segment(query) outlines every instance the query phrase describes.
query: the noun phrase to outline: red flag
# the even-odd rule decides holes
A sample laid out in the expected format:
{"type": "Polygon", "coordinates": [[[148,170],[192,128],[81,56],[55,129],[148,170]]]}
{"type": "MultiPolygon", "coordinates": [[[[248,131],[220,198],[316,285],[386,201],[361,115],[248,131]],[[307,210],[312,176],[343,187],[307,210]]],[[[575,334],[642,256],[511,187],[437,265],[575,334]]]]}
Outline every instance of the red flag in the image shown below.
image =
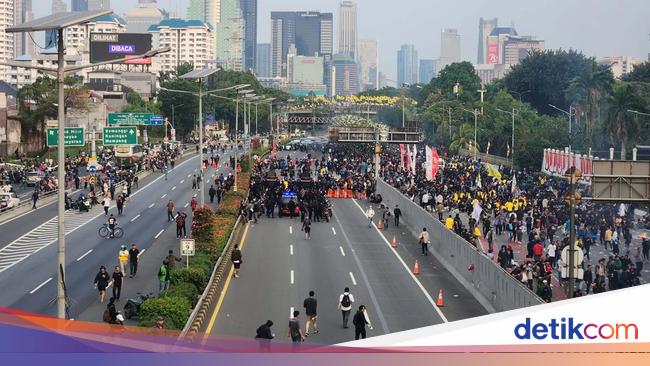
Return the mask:
{"type": "Polygon", "coordinates": [[[402,171],[404,168],[405,148],[403,143],[399,145],[400,149],[401,167],[402,171]]]}
{"type": "Polygon", "coordinates": [[[440,162],[438,153],[436,148],[433,148],[432,151],[432,168],[431,166],[432,172],[432,176],[435,180],[435,177],[439,168],[439,166],[440,162]]]}

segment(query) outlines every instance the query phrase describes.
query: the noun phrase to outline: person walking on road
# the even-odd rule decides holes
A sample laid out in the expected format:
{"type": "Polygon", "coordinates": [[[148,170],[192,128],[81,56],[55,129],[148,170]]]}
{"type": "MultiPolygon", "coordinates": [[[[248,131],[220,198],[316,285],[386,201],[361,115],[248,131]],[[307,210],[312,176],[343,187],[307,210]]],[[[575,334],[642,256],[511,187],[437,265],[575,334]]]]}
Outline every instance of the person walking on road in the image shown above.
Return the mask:
{"type": "Polygon", "coordinates": [[[196,190],[197,188],[197,179],[196,175],[193,175],[192,180],[192,190],[196,190]]]}
{"type": "Polygon", "coordinates": [[[314,335],[318,334],[317,308],[317,301],[314,297],[315,293],[312,289],[309,293],[309,297],[304,300],[303,305],[305,309],[306,319],[306,326],[305,337],[309,337],[310,324],[313,323],[314,335]]]}
{"type": "Polygon", "coordinates": [[[209,191],[210,203],[212,204],[214,203],[214,199],[217,192],[213,185],[211,185],[209,191]]]}
{"type": "Polygon", "coordinates": [[[426,228],[423,228],[422,231],[419,236],[419,242],[421,246],[422,252],[423,255],[428,256],[428,252],[429,252],[428,248],[430,244],[430,239],[429,234],[426,228]]]}
{"type": "Polygon", "coordinates": [[[119,194],[116,201],[116,205],[118,210],[118,215],[123,215],[123,210],[125,202],[125,198],[124,194],[119,194]]]}
{"type": "Polygon", "coordinates": [[[112,278],[113,287],[112,291],[113,297],[117,301],[119,301],[121,293],[121,290],[123,282],[123,273],[120,268],[120,266],[115,266],[114,273],[113,271],[112,278]]]}
{"type": "Polygon", "coordinates": [[[305,240],[310,240],[311,236],[310,237],[311,229],[311,221],[307,216],[303,222],[302,229],[305,233],[305,240]]]}
{"type": "Polygon", "coordinates": [[[396,205],[393,211],[394,217],[395,226],[399,228],[399,224],[400,218],[402,215],[401,208],[400,210],[399,205],[396,205]]]}
{"type": "Polygon", "coordinates": [[[108,216],[108,214],[110,206],[110,198],[107,194],[103,199],[103,206],[105,214],[105,216],[108,216]]]}
{"type": "Polygon", "coordinates": [[[103,303],[108,285],[110,277],[106,270],[105,266],[101,266],[94,280],[94,284],[99,293],[99,297],[100,303],[103,303]]]}
{"type": "Polygon", "coordinates": [[[186,222],[187,214],[184,214],[186,213],[178,211],[175,219],[176,223],[176,230],[177,238],[187,237],[186,230],[186,222]]]}
{"type": "Polygon", "coordinates": [[[165,290],[169,288],[170,278],[166,260],[164,260],[161,265],[158,272],[159,286],[159,295],[165,290]]]}
{"type": "Polygon", "coordinates": [[[341,295],[340,294],[338,305],[338,309],[342,312],[342,316],[343,328],[348,329],[348,324],[353,302],[354,304],[354,298],[350,291],[348,287],[346,287],[341,295]]]}
{"type": "Polygon", "coordinates": [[[136,276],[138,267],[139,257],[140,252],[136,245],[137,244],[132,244],[130,249],[129,250],[129,277],[131,278],[136,276]]]}
{"type": "Polygon", "coordinates": [[[175,218],[173,213],[174,209],[174,205],[172,200],[169,200],[166,207],[167,207],[167,216],[168,222],[171,221],[173,221],[175,218]]]}
{"type": "Polygon", "coordinates": [[[129,252],[127,249],[126,245],[122,245],[119,252],[118,251],[118,256],[119,266],[123,274],[126,273],[126,267],[128,263],[129,259],[129,252]]]}
{"type": "Polygon", "coordinates": [[[163,173],[164,173],[165,180],[168,180],[168,169],[167,165],[164,165],[163,169],[163,173]]]}
{"type": "Polygon", "coordinates": [[[237,244],[236,244],[231,254],[231,260],[233,264],[234,269],[233,276],[235,278],[239,278],[240,267],[242,262],[242,253],[237,244]]]}
{"type": "Polygon", "coordinates": [[[375,213],[372,207],[373,206],[368,206],[368,208],[366,212],[366,214],[368,221],[368,228],[372,228],[373,218],[375,214],[375,213]]]}
{"type": "Polygon", "coordinates": [[[35,188],[35,189],[32,194],[32,203],[33,201],[32,209],[36,209],[36,204],[39,198],[39,193],[38,188],[35,188]]]}
{"type": "Polygon", "coordinates": [[[355,327],[355,340],[364,339],[366,338],[366,325],[371,330],[373,329],[371,324],[367,316],[366,309],[365,305],[360,305],[357,312],[353,318],[353,323],[355,327]]]}
{"type": "Polygon", "coordinates": [[[304,342],[305,338],[303,335],[301,327],[299,321],[299,316],[300,312],[294,309],[293,316],[289,321],[288,328],[288,335],[291,339],[294,344],[304,342]]]}

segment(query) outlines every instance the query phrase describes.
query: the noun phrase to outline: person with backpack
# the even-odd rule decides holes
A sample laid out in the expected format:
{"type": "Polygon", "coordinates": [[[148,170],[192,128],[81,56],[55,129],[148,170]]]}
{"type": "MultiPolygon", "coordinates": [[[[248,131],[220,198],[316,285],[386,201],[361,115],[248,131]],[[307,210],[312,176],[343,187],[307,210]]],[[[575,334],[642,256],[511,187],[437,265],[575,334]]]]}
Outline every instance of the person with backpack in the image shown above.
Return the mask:
{"type": "Polygon", "coordinates": [[[169,272],[167,268],[167,262],[168,261],[164,260],[161,265],[158,272],[159,284],[159,295],[165,290],[169,288],[170,279],[169,272]]]}
{"type": "Polygon", "coordinates": [[[349,328],[348,324],[353,302],[354,304],[354,298],[350,291],[348,287],[346,287],[341,295],[340,294],[339,301],[337,307],[341,312],[342,314],[343,328],[345,329],[349,328]]]}
{"type": "Polygon", "coordinates": [[[175,219],[176,223],[176,232],[177,238],[187,237],[186,231],[186,227],[185,223],[187,215],[183,212],[178,211],[175,219]]]}

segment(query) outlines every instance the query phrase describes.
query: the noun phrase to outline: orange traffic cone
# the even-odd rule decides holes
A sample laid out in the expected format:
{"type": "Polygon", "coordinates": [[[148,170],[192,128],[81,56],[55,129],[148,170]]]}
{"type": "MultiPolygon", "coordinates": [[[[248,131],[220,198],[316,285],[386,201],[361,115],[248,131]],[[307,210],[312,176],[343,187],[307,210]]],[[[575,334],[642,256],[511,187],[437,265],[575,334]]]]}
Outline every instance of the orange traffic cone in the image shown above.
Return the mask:
{"type": "Polygon", "coordinates": [[[391,245],[393,248],[397,248],[398,245],[396,239],[394,235],[391,245]]]}
{"type": "Polygon", "coordinates": [[[383,230],[383,226],[382,221],[384,220],[379,220],[377,227],[377,228],[381,230],[382,228],[383,230]]]}
{"type": "Polygon", "coordinates": [[[442,289],[440,289],[439,292],[437,301],[436,305],[439,307],[444,307],[443,295],[442,294],[442,289]]]}
{"type": "Polygon", "coordinates": [[[413,274],[415,275],[419,275],[420,273],[419,267],[418,260],[416,260],[415,263],[413,270],[413,274]]]}

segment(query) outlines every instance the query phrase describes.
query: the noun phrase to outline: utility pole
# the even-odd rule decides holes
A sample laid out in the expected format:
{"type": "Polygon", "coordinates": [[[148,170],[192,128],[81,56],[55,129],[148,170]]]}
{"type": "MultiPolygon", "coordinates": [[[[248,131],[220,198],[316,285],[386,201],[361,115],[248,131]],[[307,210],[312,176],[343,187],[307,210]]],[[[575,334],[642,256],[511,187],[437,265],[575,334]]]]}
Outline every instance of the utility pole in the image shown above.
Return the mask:
{"type": "Polygon", "coordinates": [[[200,204],[203,208],[205,201],[204,189],[205,185],[204,177],[203,154],[203,122],[202,99],[203,95],[202,78],[199,78],[199,153],[200,161],[199,177],[201,178],[201,182],[199,186],[200,204]]]}
{"type": "Polygon", "coordinates": [[[238,160],[238,136],[239,114],[239,92],[236,98],[236,107],[235,130],[235,136],[234,163],[235,163],[233,168],[234,172],[234,182],[233,191],[236,192],[238,191],[237,181],[238,182],[237,166],[238,160]]]}
{"type": "Polygon", "coordinates": [[[62,319],[67,319],[66,312],[66,299],[64,278],[65,274],[65,213],[65,174],[65,141],[64,137],[65,123],[65,76],[64,45],[64,32],[62,27],[58,31],[58,55],[57,76],[58,98],[58,133],[57,158],[58,162],[57,177],[59,186],[57,191],[58,205],[58,246],[57,251],[59,268],[57,268],[57,316],[62,319]]]}
{"type": "Polygon", "coordinates": [[[568,298],[574,298],[576,273],[575,274],[576,260],[576,256],[575,219],[575,210],[576,204],[581,200],[580,196],[576,193],[575,188],[577,181],[581,178],[582,174],[581,171],[574,166],[573,166],[566,171],[565,175],[569,180],[570,186],[569,197],[565,197],[565,202],[568,201],[570,208],[570,233],[569,238],[570,242],[569,251],[569,258],[568,262],[569,268],[568,274],[569,278],[568,285],[568,298]]]}

